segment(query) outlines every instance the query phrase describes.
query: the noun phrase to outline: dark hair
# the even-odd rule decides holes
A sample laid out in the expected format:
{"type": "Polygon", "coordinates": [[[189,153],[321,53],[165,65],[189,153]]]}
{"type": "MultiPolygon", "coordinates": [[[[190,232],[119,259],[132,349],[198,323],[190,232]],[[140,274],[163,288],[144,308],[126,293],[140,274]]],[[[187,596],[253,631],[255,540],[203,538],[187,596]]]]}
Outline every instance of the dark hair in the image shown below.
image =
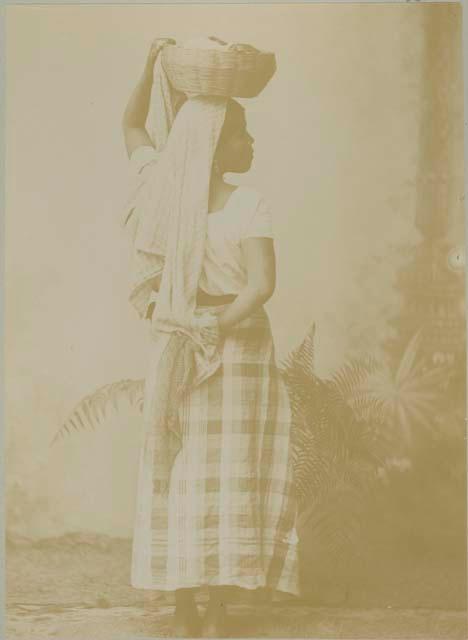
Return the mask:
{"type": "Polygon", "coordinates": [[[229,98],[227,102],[225,118],[219,139],[218,144],[220,147],[239,127],[239,126],[245,122],[245,108],[239,102],[232,98],[229,98]]]}

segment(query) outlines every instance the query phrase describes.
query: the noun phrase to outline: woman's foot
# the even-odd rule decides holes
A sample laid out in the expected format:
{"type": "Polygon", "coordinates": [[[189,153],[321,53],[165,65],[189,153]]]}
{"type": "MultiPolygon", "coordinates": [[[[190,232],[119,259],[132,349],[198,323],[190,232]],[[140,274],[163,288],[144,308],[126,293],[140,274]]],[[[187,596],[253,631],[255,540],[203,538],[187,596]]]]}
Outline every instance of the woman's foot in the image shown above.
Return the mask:
{"type": "Polygon", "coordinates": [[[196,638],[200,637],[202,629],[202,622],[197,609],[196,605],[186,607],[176,607],[176,608],[173,620],[173,637],[178,638],[196,638]]]}
{"type": "Polygon", "coordinates": [[[226,608],[225,604],[222,602],[217,602],[215,603],[209,602],[203,619],[202,634],[204,638],[222,638],[227,637],[227,621],[228,623],[226,608]]]}

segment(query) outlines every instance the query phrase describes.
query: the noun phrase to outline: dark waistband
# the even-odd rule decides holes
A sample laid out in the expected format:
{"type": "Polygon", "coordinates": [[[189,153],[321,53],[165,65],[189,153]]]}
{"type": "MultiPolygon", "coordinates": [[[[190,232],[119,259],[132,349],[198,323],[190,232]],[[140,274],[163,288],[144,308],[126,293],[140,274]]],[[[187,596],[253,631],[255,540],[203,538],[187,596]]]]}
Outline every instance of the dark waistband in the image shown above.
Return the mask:
{"type": "Polygon", "coordinates": [[[235,294],[231,294],[216,296],[209,294],[199,289],[197,295],[197,304],[203,306],[216,306],[225,304],[229,304],[235,300],[237,296],[235,294]]]}

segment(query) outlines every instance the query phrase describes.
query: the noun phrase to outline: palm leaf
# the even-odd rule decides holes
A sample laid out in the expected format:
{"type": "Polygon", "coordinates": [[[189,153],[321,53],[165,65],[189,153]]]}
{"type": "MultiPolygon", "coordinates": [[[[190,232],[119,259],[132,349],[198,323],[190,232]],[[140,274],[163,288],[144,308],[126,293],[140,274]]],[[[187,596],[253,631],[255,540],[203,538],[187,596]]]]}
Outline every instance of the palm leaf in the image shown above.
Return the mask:
{"type": "Polygon", "coordinates": [[[82,399],[76,406],[63,424],[59,429],[52,440],[51,445],[55,444],[57,441],[73,431],[94,430],[104,422],[109,414],[109,410],[119,411],[122,401],[126,402],[131,409],[135,409],[141,413],[143,408],[144,386],[144,380],[137,380],[127,379],[105,385],[82,399]]]}
{"type": "Polygon", "coordinates": [[[402,381],[414,374],[416,364],[416,360],[421,343],[423,334],[422,328],[420,328],[411,339],[406,347],[396,372],[395,379],[398,382],[402,381]]]}
{"type": "Polygon", "coordinates": [[[413,362],[413,369],[408,368],[408,362],[394,374],[386,366],[369,379],[369,392],[375,399],[383,411],[388,417],[388,423],[391,428],[399,427],[408,444],[412,443],[413,433],[416,427],[421,426],[432,428],[435,414],[438,407],[443,398],[443,389],[448,375],[445,367],[424,371],[413,362]]]}

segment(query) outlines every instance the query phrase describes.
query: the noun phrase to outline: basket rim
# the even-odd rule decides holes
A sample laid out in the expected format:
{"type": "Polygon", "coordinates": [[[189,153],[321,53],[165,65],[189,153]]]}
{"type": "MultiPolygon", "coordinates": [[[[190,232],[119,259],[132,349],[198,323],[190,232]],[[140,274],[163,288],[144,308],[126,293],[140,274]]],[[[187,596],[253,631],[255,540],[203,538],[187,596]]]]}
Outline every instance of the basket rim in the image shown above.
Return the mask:
{"type": "Polygon", "coordinates": [[[275,52],[266,50],[246,51],[238,51],[226,49],[216,49],[189,47],[182,46],[184,45],[167,43],[162,50],[162,53],[172,50],[177,50],[207,55],[213,55],[245,56],[269,56],[276,57],[275,52]]]}

